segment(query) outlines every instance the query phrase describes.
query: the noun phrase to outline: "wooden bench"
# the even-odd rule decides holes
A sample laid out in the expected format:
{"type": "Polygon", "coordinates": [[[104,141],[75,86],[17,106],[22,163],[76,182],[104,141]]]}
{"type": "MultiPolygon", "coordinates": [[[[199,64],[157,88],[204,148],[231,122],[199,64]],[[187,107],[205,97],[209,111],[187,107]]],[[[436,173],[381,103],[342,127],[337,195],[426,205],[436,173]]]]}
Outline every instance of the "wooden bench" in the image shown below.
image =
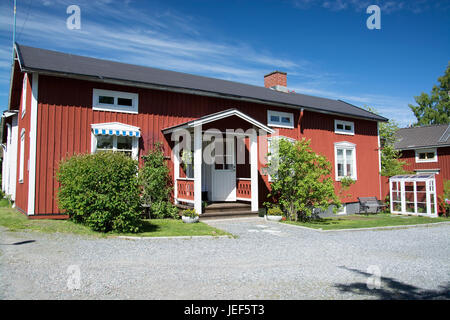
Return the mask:
{"type": "Polygon", "coordinates": [[[360,212],[364,212],[365,214],[370,213],[378,213],[381,209],[386,207],[386,204],[385,204],[380,201],[375,197],[358,197],[358,198],[360,205],[360,212]]]}

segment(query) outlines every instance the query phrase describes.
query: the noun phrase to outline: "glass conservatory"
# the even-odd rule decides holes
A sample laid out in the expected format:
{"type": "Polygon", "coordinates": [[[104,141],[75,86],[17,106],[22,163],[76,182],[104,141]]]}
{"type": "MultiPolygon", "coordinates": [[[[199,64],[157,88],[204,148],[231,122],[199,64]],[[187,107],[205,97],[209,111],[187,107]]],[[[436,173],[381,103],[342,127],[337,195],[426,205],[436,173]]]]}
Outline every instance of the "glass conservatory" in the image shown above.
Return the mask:
{"type": "Polygon", "coordinates": [[[426,173],[428,174],[422,174],[400,175],[394,176],[389,179],[390,189],[390,207],[391,213],[414,215],[420,215],[432,217],[437,217],[438,208],[437,205],[435,175],[426,173]]]}

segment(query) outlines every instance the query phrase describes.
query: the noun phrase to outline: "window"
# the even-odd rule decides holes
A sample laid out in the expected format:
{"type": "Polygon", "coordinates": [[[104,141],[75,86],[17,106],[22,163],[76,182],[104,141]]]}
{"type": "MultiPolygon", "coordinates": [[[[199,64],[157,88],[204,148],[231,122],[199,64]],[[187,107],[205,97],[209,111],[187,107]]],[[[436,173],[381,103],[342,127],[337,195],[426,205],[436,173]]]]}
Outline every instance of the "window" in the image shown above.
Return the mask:
{"type": "Polygon", "coordinates": [[[119,123],[106,123],[102,124],[92,124],[92,145],[91,149],[92,153],[109,151],[118,152],[122,152],[134,159],[138,159],[138,141],[140,134],[139,128],[119,123]]]}
{"type": "Polygon", "coordinates": [[[339,134],[354,135],[354,122],[339,120],[335,120],[335,133],[339,134]]]}
{"type": "Polygon", "coordinates": [[[138,113],[138,94],[134,93],[114,91],[97,89],[93,89],[93,109],[96,110],[108,111],[130,113],[138,113]]]}
{"type": "Polygon", "coordinates": [[[23,128],[21,132],[20,145],[20,154],[19,173],[19,183],[23,183],[24,175],[25,156],[25,131],[23,128]]]}
{"type": "Polygon", "coordinates": [[[294,128],[294,118],[292,113],[288,113],[270,110],[268,110],[268,125],[270,126],[277,127],[290,128],[294,128]]]}
{"type": "Polygon", "coordinates": [[[423,149],[419,150],[415,150],[415,155],[416,161],[417,163],[428,162],[437,162],[437,149],[423,149]]]}
{"type": "Polygon", "coordinates": [[[348,142],[341,142],[335,144],[335,164],[336,180],[338,181],[344,177],[348,177],[354,180],[357,178],[356,171],[356,150],[355,145],[348,142]]]}
{"type": "Polygon", "coordinates": [[[21,117],[23,118],[26,112],[26,108],[27,92],[27,87],[28,79],[27,74],[25,74],[23,80],[22,97],[22,110],[21,117]]]}

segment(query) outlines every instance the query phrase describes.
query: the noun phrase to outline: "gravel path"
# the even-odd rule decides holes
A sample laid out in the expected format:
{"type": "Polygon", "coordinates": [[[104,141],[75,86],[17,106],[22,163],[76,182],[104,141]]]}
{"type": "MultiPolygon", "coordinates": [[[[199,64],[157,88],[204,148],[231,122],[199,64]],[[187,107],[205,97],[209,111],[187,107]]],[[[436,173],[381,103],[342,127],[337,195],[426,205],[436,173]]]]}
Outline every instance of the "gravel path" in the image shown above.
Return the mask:
{"type": "Polygon", "coordinates": [[[0,229],[0,299],[283,299],[450,299],[450,225],[379,231],[358,231],[322,233],[264,221],[259,218],[225,221],[208,221],[209,224],[235,234],[239,238],[199,239],[182,240],[177,239],[128,240],[114,238],[100,239],[60,234],[46,234],[31,232],[10,232],[0,229]],[[369,289],[367,283],[377,285],[376,276],[378,270],[382,276],[379,289],[369,289]]]}

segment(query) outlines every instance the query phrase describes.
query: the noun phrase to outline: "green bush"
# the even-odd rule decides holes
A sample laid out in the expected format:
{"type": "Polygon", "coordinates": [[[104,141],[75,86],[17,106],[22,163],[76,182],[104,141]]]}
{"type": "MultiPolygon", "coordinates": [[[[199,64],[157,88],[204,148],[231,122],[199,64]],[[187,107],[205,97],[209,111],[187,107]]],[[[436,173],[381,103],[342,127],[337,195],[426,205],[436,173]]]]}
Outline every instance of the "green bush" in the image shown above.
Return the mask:
{"type": "Polygon", "coordinates": [[[121,153],[103,152],[94,154],[82,155],[76,155],[60,162],[57,177],[60,187],[57,194],[59,208],[68,214],[73,221],[84,224],[96,231],[107,232],[111,231],[120,232],[139,232],[141,225],[141,219],[140,190],[137,177],[138,169],[138,162],[121,153]]]}
{"type": "Polygon", "coordinates": [[[150,216],[153,219],[164,219],[169,218],[174,219],[178,219],[180,218],[179,213],[179,209],[171,203],[167,201],[161,201],[157,202],[153,202],[151,205],[150,216]]]}
{"type": "Polygon", "coordinates": [[[164,151],[161,143],[155,143],[152,149],[144,156],[142,156],[144,163],[143,167],[139,170],[139,182],[142,188],[142,196],[141,201],[150,207],[150,217],[158,219],[170,218],[179,219],[178,210],[170,201],[172,189],[172,181],[169,174],[170,172],[164,158],[164,151]]]}

